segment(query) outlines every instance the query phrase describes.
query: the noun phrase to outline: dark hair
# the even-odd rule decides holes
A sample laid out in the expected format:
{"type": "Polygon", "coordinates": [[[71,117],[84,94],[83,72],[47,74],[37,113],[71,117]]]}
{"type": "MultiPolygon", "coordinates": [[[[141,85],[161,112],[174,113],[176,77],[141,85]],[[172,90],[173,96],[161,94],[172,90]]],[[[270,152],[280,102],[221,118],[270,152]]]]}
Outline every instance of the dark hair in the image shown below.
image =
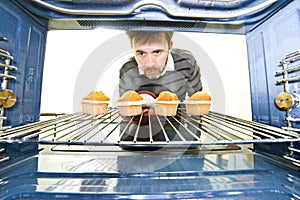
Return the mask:
{"type": "Polygon", "coordinates": [[[129,38],[131,45],[132,46],[133,46],[133,42],[139,41],[143,41],[141,42],[145,43],[152,40],[153,38],[158,36],[165,37],[167,42],[168,42],[168,45],[172,39],[174,32],[168,31],[126,31],[126,33],[129,38]]]}

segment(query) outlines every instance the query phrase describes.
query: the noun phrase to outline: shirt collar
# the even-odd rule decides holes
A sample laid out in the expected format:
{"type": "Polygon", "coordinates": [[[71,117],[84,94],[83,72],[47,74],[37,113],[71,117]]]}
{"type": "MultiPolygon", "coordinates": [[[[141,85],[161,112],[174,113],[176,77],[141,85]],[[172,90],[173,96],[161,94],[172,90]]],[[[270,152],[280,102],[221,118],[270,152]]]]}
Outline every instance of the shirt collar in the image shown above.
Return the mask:
{"type": "MultiPolygon", "coordinates": [[[[169,53],[166,66],[164,70],[161,75],[163,75],[167,72],[165,71],[173,71],[175,70],[174,61],[171,53],[169,53]]],[[[139,67],[138,70],[139,68],[139,73],[140,75],[144,75],[144,73],[139,67]]]]}

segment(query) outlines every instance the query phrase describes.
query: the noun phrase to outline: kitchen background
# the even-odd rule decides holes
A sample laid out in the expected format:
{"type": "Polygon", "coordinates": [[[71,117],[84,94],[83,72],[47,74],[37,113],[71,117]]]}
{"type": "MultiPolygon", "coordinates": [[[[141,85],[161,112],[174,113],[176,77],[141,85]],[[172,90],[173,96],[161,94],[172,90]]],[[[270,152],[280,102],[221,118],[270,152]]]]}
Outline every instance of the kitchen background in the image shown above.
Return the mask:
{"type": "MultiPolygon", "coordinates": [[[[118,97],[118,71],[124,61],[132,54],[129,42],[123,31],[102,29],[95,30],[53,30],[48,32],[44,70],[41,107],[41,113],[70,113],[81,111],[81,106],[80,102],[82,97],[92,90],[102,90],[105,94],[111,98],[111,106],[115,106],[115,102],[118,97]]],[[[213,105],[211,110],[223,113],[237,117],[251,120],[251,103],[246,38],[244,35],[226,34],[194,33],[192,32],[178,32],[174,34],[174,48],[183,48],[192,51],[196,58],[202,74],[203,90],[210,92],[213,98],[213,105]]]]}

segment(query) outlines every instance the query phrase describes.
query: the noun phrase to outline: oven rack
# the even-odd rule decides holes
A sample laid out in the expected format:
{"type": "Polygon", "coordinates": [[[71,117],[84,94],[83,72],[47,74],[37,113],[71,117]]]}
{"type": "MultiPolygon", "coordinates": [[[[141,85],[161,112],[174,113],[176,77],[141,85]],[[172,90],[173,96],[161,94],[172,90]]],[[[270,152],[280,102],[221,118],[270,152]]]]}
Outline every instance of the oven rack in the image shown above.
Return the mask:
{"type": "Polygon", "coordinates": [[[5,149],[0,146],[0,163],[5,161],[9,160],[9,156],[8,156],[4,154],[5,150],[5,149]]]}
{"type": "MultiPolygon", "coordinates": [[[[285,108],[286,118],[285,116],[286,126],[282,126],[282,129],[289,130],[300,133],[299,122],[300,122],[299,113],[299,100],[300,102],[299,90],[298,90],[300,78],[299,74],[300,68],[300,49],[291,53],[287,54],[284,58],[280,60],[280,65],[282,69],[277,71],[275,75],[278,76],[278,75],[283,76],[283,79],[277,81],[277,84],[282,84],[284,88],[284,93],[291,95],[292,99],[292,105],[285,108]]],[[[300,148],[299,143],[291,143],[288,149],[289,153],[283,157],[287,159],[294,163],[295,165],[300,166],[300,148]]]]}
{"type": "Polygon", "coordinates": [[[109,108],[107,113],[103,115],[87,115],[80,112],[66,115],[52,119],[12,128],[5,130],[0,133],[0,142],[12,143],[16,142],[18,143],[31,142],[43,144],[87,145],[97,145],[130,146],[143,147],[147,146],[156,147],[183,147],[197,145],[215,145],[238,144],[268,143],[289,142],[300,141],[300,138],[298,133],[259,123],[245,120],[210,111],[208,115],[200,116],[190,116],[185,113],[185,110],[179,111],[177,115],[173,117],[166,117],[153,115],[148,118],[145,125],[145,120],[142,116],[126,117],[119,116],[118,108],[109,108]]]}
{"type": "MultiPolygon", "coordinates": [[[[9,90],[8,91],[9,85],[9,81],[14,81],[17,79],[15,75],[12,75],[11,71],[15,71],[19,69],[11,64],[14,58],[9,51],[6,50],[0,47],[0,84],[1,82],[0,89],[0,130],[2,129],[11,128],[9,127],[4,126],[4,120],[6,120],[5,112],[5,108],[9,108],[13,106],[15,104],[16,98],[16,97],[13,91],[9,90]]],[[[8,39],[4,37],[0,37],[0,41],[5,41],[7,43],[8,39]]]]}

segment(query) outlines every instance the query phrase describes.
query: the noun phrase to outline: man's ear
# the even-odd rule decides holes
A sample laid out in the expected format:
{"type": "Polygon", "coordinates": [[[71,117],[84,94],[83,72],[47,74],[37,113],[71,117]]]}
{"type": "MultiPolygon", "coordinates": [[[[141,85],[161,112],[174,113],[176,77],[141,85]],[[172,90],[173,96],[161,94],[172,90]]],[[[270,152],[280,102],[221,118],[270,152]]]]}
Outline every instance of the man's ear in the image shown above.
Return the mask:
{"type": "Polygon", "coordinates": [[[171,50],[173,45],[173,41],[170,41],[169,46],[169,50],[171,50]]]}

